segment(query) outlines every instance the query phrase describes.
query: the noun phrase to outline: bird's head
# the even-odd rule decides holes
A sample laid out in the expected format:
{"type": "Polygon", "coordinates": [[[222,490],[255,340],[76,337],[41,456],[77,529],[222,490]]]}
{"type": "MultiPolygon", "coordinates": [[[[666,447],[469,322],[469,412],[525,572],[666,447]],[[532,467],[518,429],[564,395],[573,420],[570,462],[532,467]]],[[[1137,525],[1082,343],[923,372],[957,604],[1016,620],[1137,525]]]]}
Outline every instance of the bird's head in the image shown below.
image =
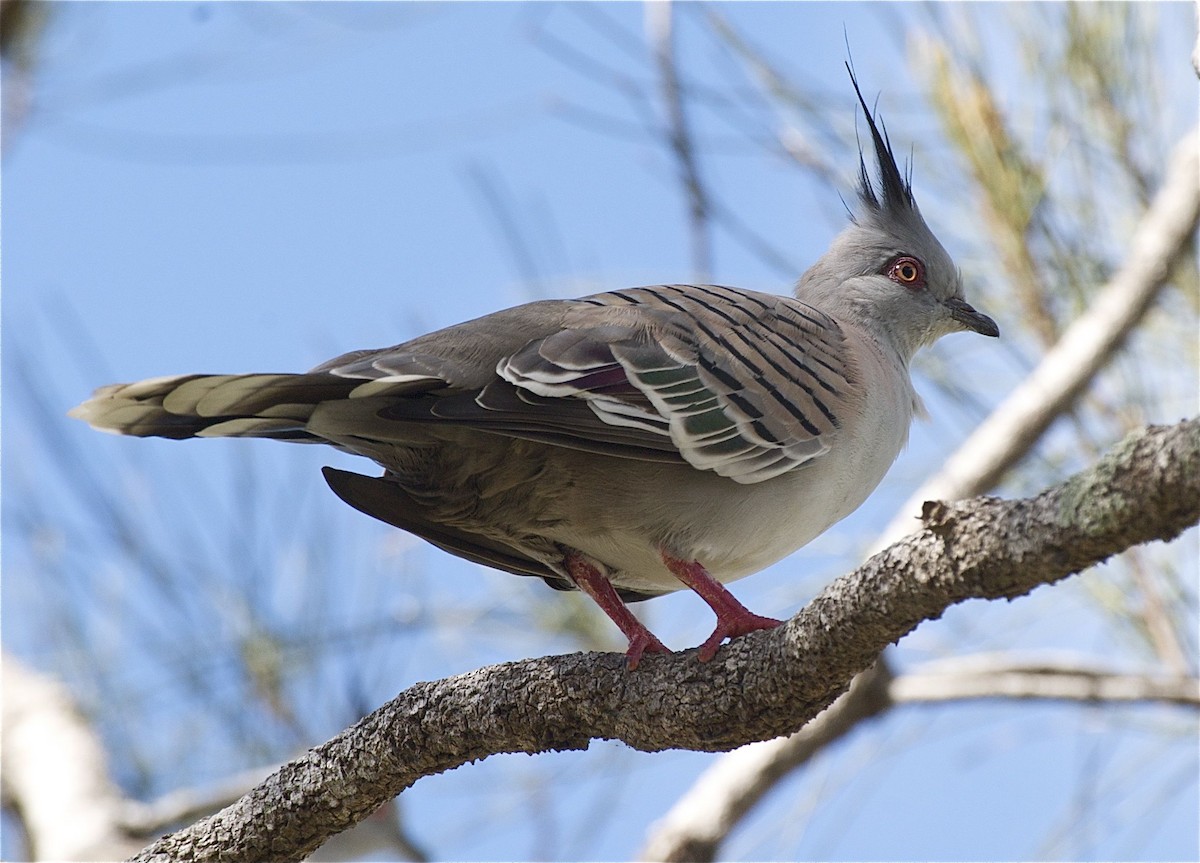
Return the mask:
{"type": "Polygon", "coordinates": [[[951,257],[926,224],[916,204],[910,181],[899,171],[886,130],[881,131],[850,70],[851,81],[866,116],[878,166],[878,181],[873,180],[860,149],[860,179],[857,212],[829,249],[802,277],[796,288],[796,297],[843,319],[862,324],[889,336],[906,360],[920,348],[951,332],[970,331],[997,337],[1000,330],[991,318],[975,310],[964,298],[961,276],[951,257]]]}

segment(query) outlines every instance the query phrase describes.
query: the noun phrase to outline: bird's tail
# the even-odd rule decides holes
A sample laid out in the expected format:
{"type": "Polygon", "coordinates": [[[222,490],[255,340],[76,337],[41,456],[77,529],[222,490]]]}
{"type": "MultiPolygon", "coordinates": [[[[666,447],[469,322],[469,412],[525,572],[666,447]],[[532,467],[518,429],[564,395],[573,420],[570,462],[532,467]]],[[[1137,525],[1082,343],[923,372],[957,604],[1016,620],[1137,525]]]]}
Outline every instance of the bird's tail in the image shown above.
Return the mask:
{"type": "Polygon", "coordinates": [[[324,373],[296,374],[188,375],[153,378],[130,384],[115,384],[99,388],[90,399],[70,411],[68,415],[85,421],[97,429],[123,435],[177,439],[197,437],[251,437],[307,442],[325,442],[305,429],[308,421],[318,404],[333,399],[344,399],[361,381],[324,373]]]}

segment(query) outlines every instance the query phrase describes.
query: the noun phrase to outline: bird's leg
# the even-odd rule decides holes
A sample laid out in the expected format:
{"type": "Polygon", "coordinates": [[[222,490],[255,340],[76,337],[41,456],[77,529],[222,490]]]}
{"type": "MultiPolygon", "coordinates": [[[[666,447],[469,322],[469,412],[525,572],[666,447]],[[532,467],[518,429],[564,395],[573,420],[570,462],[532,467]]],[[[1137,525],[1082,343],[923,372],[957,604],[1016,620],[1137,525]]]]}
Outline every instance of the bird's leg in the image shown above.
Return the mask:
{"type": "Polygon", "coordinates": [[[699,562],[679,559],[662,549],[661,557],[673,575],[695,592],[710,606],[717,616],[717,625],[713,633],[699,648],[699,659],[706,662],[712,659],[725,638],[734,638],[754,631],[773,628],[780,625],[782,621],[754,614],[742,605],[721,583],[713,578],[699,562]]]}
{"type": "Polygon", "coordinates": [[[581,553],[571,550],[565,554],[564,561],[570,576],[575,585],[592,599],[620,629],[629,641],[627,656],[629,670],[635,670],[644,652],[671,653],[669,649],[663,645],[629,609],[621,599],[608,578],[581,553]]]}

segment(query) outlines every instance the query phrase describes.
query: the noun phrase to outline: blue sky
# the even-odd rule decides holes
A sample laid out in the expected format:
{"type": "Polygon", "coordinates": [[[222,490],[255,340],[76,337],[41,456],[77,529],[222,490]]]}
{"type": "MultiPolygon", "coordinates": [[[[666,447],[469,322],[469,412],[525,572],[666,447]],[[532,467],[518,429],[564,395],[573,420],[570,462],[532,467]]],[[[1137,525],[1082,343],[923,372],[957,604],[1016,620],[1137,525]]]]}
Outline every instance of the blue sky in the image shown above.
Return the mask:
{"type": "MultiPolygon", "coordinates": [[[[133,765],[117,765],[126,785],[149,794],[219,776],[239,751],[233,733],[186,730],[179,717],[193,710],[235,721],[240,699],[236,673],[214,671],[206,696],[171,683],[173,665],[156,664],[129,630],[164,615],[159,600],[198,625],[166,650],[177,663],[239,638],[238,614],[267,613],[274,633],[330,633],[367,625],[401,627],[438,607],[438,627],[338,644],[312,665],[372,708],[413,681],[573,646],[528,624],[559,598],[533,583],[454,561],[348,511],[323,488],[319,465],[367,468],[335,453],[254,442],[172,442],[110,439],[65,418],[65,411],[100,384],[178,372],[299,371],[349,349],[382,346],[529,299],[692,278],[683,202],[663,145],[646,134],[639,106],[610,84],[652,81],[641,45],[643,7],[630,3],[581,8],[556,4],[62,4],[54,3],[27,112],[7,128],[3,170],[4,644],[74,683],[89,704],[112,692],[143,694],[103,729],[116,742],[145,734],[161,753],[184,748],[176,772],[148,778],[133,765]],[[91,613],[80,625],[112,666],[104,683],[84,680],[79,659],[46,634],[41,601],[47,553],[18,528],[34,497],[61,562],[94,548],[92,581],[71,582],[91,613]],[[196,567],[195,596],[182,600],[128,575],[129,558],[96,524],[77,491],[86,481],[107,483],[138,518],[141,540],[196,567]],[[37,371],[51,419],[39,421],[29,400],[12,397],[22,367],[37,371]],[[225,608],[231,621],[205,631],[205,610],[225,608]]],[[[979,705],[900,716],[788,783],[733,841],[731,857],[1036,858],[1074,807],[1093,805],[1081,789],[1099,773],[1098,795],[1115,794],[1113,779],[1159,744],[1144,728],[1190,718],[1129,709],[1116,718],[1076,707],[979,705]]],[[[602,742],[587,753],[501,758],[422,781],[403,800],[413,831],[440,855],[469,859],[551,856],[629,857],[646,828],[713,757],[689,752],[646,755],[602,742]],[[582,832],[590,806],[614,811],[582,832]],[[512,785],[511,797],[483,796],[480,789],[512,785]],[[542,805],[541,826],[521,808],[542,805]],[[481,838],[470,827],[500,820],[481,838]]],[[[898,151],[930,139],[936,128],[903,63],[907,31],[925,20],[916,7],[851,4],[738,4],[718,7],[791,75],[821,97],[845,129],[855,109],[843,67],[848,39],[865,92],[877,93],[898,151]]],[[[872,502],[814,545],[735,590],[756,612],[787,615],[851,562],[920,479],[1021,374],[1021,348],[956,335],[936,347],[979,405],[949,403],[921,384],[932,413],[872,502]]],[[[846,218],[836,191],[778,159],[761,158],[715,110],[696,121],[710,149],[702,168],[746,227],[781,251],[788,265],[770,266],[725,229],[714,233],[714,281],[781,292],[826,246],[846,218]]],[[[966,605],[907,639],[905,662],[971,649],[1018,646],[1110,652],[1111,631],[1077,599],[1068,628],[1052,615],[1071,586],[1007,606],[966,605]]],[[[1189,858],[1197,854],[1195,752],[1185,746],[1170,757],[1192,772],[1150,784],[1146,799],[1163,794],[1154,818],[1138,817],[1063,841],[1058,857],[1189,858]]],[[[689,597],[670,597],[644,610],[672,646],[698,644],[711,626],[689,597]]],[[[683,59],[707,85],[729,85],[730,58],[698,35],[685,6],[680,22],[683,59]]],[[[952,250],[963,202],[924,211],[952,250]]],[[[351,718],[343,694],[308,726],[330,735],[351,718]]],[[[1172,135],[1194,120],[1194,104],[1163,117],[1172,135]]],[[[852,152],[826,153],[847,180],[857,167],[852,152]]],[[[937,165],[915,164],[916,196],[937,165]]],[[[1002,331],[1013,310],[992,297],[1002,331]]]]}
{"type": "MultiPolygon", "coordinates": [[[[496,232],[475,176],[485,176],[510,203],[543,258],[544,293],[656,281],[689,275],[678,197],[658,145],[614,139],[559,118],[560,105],[581,105],[601,113],[629,115],[604,88],[548,57],[531,43],[530,29],[547,26],[558,40],[593,38],[569,11],[507,5],[369,8],[359,16],[319,5],[283,7],[186,5],[71,10],[88,24],[61,48],[80,56],[57,61],[59,74],[83,79],[39,96],[25,131],[13,147],[5,194],[22,203],[5,222],[15,248],[24,234],[56,237],[54,253],[29,264],[22,254],[9,259],[8,312],[23,317],[62,290],[96,333],[107,333],[105,355],[124,375],[142,375],[217,362],[230,369],[308,365],[347,345],[382,344],[529,298],[531,291],[496,232]]],[[[789,248],[799,266],[817,255],[841,219],[840,204],[826,205],[817,224],[803,224],[800,207],[783,208],[797,181],[763,199],[759,194],[791,174],[779,165],[777,177],[747,177],[759,225],[783,220],[800,244],[789,248]]],[[[717,251],[718,268],[765,287],[787,285],[727,249],[717,251]]],[[[840,37],[809,62],[835,88],[845,89],[840,37]]],[[[637,34],[640,10],[629,5],[615,14],[637,34]]],[[[841,13],[829,18],[828,32],[841,32],[841,13]]]]}

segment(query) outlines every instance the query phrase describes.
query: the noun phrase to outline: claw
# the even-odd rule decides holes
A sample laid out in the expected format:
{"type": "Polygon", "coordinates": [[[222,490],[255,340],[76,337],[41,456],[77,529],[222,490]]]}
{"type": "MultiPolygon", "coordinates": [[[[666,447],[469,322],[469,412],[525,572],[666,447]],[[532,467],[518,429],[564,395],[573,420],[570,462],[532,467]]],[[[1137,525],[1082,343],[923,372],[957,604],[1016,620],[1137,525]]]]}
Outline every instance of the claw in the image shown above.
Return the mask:
{"type": "Polygon", "coordinates": [[[700,596],[712,609],[717,616],[717,625],[713,633],[699,648],[699,659],[703,662],[711,661],[725,638],[731,639],[751,632],[778,627],[782,621],[752,613],[741,604],[720,582],[713,578],[699,562],[682,560],[663,550],[662,560],[676,577],[700,596]]]}
{"type": "Polygon", "coordinates": [[[699,648],[699,659],[703,662],[710,661],[726,638],[732,639],[756,631],[775,628],[783,623],[783,621],[751,613],[743,608],[743,614],[728,613],[723,617],[719,616],[716,629],[699,648]]]}
{"type": "Polygon", "coordinates": [[[647,629],[642,633],[638,633],[630,637],[627,653],[627,666],[630,671],[636,670],[644,653],[671,653],[670,649],[665,646],[647,629]]]}

